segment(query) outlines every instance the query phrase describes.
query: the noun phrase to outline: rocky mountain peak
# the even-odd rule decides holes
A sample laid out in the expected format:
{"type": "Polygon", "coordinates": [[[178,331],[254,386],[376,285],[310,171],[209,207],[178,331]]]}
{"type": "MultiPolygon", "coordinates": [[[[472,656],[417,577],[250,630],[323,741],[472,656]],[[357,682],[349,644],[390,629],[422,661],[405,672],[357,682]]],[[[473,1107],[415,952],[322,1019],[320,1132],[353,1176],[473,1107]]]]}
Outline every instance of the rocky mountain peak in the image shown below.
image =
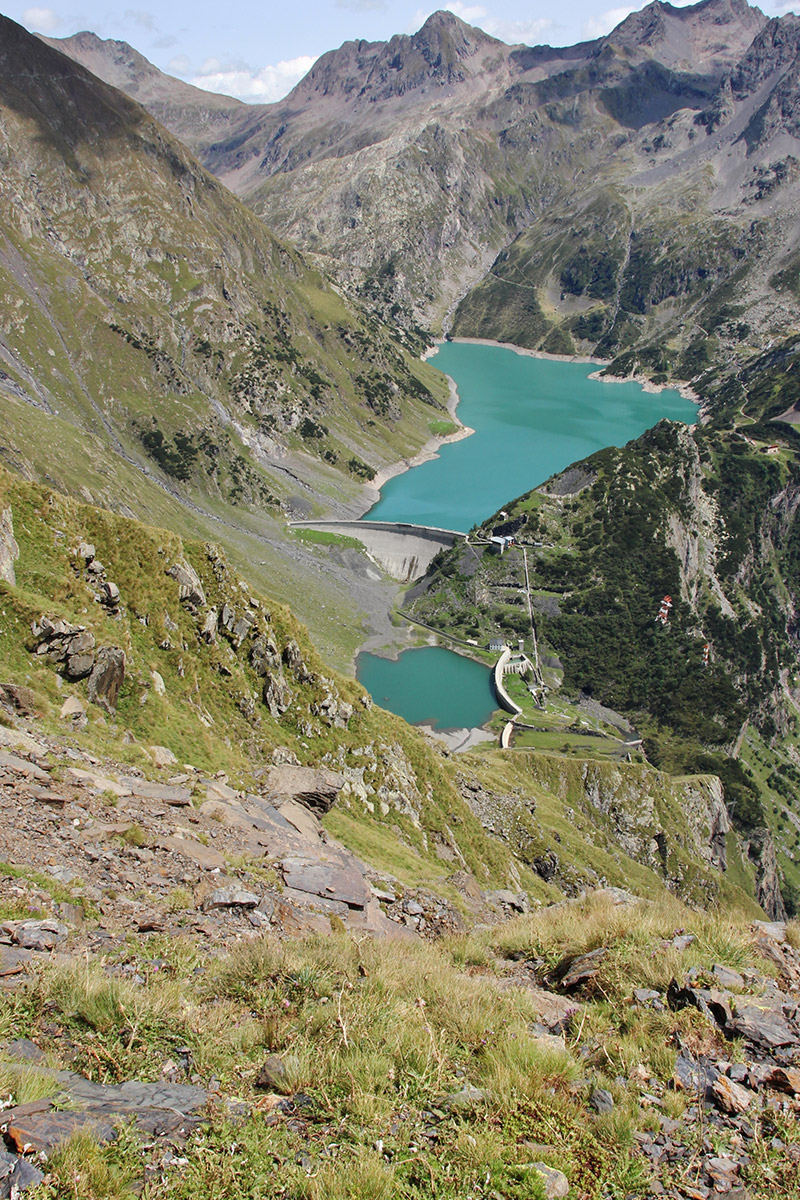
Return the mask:
{"type": "Polygon", "coordinates": [[[674,69],[700,71],[729,69],[767,22],[765,15],[745,0],[702,0],[697,4],[680,8],[662,0],[654,0],[651,4],[625,18],[609,36],[608,40],[629,50],[639,50],[655,58],[664,65],[674,69]]]}
{"type": "Polygon", "coordinates": [[[152,77],[160,77],[161,73],[140,53],[125,41],[101,38],[91,31],[81,31],[67,38],[59,39],[37,35],[42,42],[66,54],[106,82],[129,91],[135,85],[140,86],[143,81],[152,77]]]}
{"type": "Polygon", "coordinates": [[[425,91],[427,87],[459,84],[485,70],[491,59],[506,59],[510,50],[505,45],[447,11],[440,11],[431,15],[414,35],[397,34],[386,43],[346,42],[339,49],[323,55],[291,94],[292,101],[321,95],[363,99],[373,101],[399,97],[411,92],[425,91]]]}
{"type": "Polygon", "coordinates": [[[471,26],[450,11],[440,9],[428,18],[417,33],[410,38],[411,42],[421,49],[426,47],[433,51],[463,58],[469,57],[487,45],[499,46],[503,45],[479,28],[471,26]]]}
{"type": "Polygon", "coordinates": [[[121,90],[144,106],[192,150],[209,138],[226,136],[238,120],[249,114],[251,107],[233,98],[204,91],[162,72],[125,41],[101,38],[88,30],[63,39],[38,36],[38,40],[50,47],[63,53],[106,83],[121,90]]]}

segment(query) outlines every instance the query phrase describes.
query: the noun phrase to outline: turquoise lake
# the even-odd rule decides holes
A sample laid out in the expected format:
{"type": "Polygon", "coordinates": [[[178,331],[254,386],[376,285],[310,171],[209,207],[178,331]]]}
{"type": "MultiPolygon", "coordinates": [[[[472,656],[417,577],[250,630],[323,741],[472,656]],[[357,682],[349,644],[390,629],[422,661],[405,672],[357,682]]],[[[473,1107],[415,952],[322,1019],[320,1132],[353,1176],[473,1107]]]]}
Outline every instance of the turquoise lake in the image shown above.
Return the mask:
{"type": "Polygon", "coordinates": [[[364,653],[358,657],[358,678],[379,706],[402,716],[412,724],[428,724],[445,728],[470,728],[480,726],[487,721],[497,706],[491,684],[491,673],[489,669],[470,659],[441,647],[424,647],[405,651],[395,661],[364,653]]]}
{"type": "MultiPolygon", "coordinates": [[[[647,393],[636,382],[606,383],[588,378],[595,365],[539,359],[504,348],[464,343],[444,343],[432,363],[454,379],[459,392],[458,418],[476,433],[440,449],[438,457],[391,479],[382,489],[380,501],[364,516],[366,520],[400,521],[466,531],[571,463],[610,445],[622,446],[664,417],[692,424],[698,408],[675,390],[647,393]]],[[[357,659],[357,676],[379,705],[416,724],[427,723],[446,729],[481,726],[496,707],[488,669],[444,648],[427,647],[405,651],[396,661],[362,653],[357,659]]]]}
{"type": "Polygon", "coordinates": [[[605,383],[589,378],[596,365],[533,358],[505,348],[455,342],[441,345],[431,363],[455,379],[460,399],[457,414],[462,423],[476,431],[472,436],[440,448],[439,457],[391,479],[382,489],[380,501],[364,516],[368,520],[401,521],[467,531],[556,472],[606,446],[622,446],[665,417],[690,423],[696,419],[697,407],[673,389],[647,394],[637,382],[605,383]]]}

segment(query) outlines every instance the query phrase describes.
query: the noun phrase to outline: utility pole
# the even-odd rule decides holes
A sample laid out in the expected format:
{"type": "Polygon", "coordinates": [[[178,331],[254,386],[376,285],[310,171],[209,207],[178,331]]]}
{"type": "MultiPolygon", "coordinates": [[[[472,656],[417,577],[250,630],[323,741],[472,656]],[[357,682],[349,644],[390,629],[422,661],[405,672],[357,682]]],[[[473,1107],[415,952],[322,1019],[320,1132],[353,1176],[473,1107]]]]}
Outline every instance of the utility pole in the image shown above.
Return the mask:
{"type": "Polygon", "coordinates": [[[531,597],[528,565],[526,548],[523,545],[522,549],[524,566],[527,602],[531,629],[536,681],[540,687],[543,687],[543,679],[540,666],[537,640],[534,621],[531,597]]]}

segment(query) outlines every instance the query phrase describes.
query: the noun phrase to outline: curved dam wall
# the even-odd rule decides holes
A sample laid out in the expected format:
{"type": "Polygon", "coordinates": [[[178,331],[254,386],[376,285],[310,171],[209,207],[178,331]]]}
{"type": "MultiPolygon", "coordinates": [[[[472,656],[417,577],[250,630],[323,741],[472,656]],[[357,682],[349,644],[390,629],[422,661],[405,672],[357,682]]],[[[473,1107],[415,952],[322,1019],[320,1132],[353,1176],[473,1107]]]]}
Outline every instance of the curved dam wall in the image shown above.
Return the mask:
{"type": "Polygon", "coordinates": [[[363,544],[368,555],[388,574],[400,582],[407,583],[423,576],[439,549],[452,547],[456,541],[467,539],[463,532],[404,523],[357,521],[303,521],[291,523],[291,527],[312,529],[356,538],[363,544]]]}
{"type": "Polygon", "coordinates": [[[507,648],[503,651],[495,665],[493,676],[496,695],[502,706],[515,717],[522,712],[522,708],[515,703],[508,694],[503,684],[503,677],[507,665],[511,657],[511,650],[507,648]]]}

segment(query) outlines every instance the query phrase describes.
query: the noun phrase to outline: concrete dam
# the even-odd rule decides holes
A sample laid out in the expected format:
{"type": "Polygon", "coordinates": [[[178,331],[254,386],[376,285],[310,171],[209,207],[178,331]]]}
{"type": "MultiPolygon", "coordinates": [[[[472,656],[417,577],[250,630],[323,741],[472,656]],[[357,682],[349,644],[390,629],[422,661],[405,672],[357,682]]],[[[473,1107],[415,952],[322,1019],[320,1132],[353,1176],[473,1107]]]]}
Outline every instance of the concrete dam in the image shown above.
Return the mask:
{"type": "Polygon", "coordinates": [[[291,522],[291,528],[304,528],[344,535],[358,539],[371,559],[393,578],[404,583],[411,582],[424,574],[435,555],[440,549],[452,547],[457,541],[466,541],[467,535],[462,532],[406,523],[395,522],[331,520],[291,522]]]}

